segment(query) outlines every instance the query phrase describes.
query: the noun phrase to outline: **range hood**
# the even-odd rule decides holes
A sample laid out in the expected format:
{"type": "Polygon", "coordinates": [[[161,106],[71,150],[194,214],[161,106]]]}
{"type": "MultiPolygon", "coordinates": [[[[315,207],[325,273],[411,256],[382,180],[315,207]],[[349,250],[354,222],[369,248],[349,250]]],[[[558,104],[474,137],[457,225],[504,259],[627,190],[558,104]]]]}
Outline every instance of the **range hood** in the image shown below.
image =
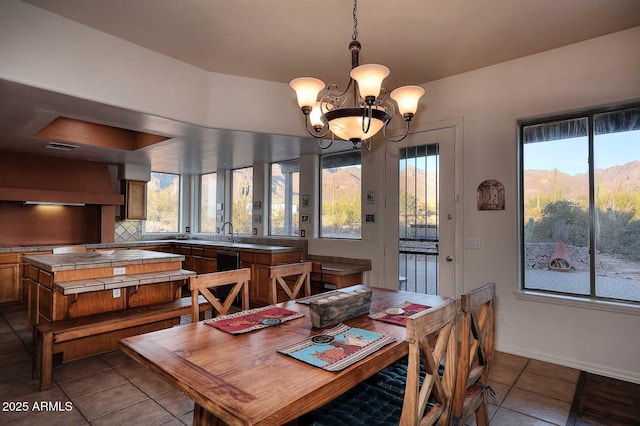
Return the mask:
{"type": "Polygon", "coordinates": [[[125,202],[123,195],[114,192],[112,182],[107,164],[89,161],[5,151],[0,152],[0,168],[2,175],[0,182],[0,200],[4,201],[37,202],[72,204],[121,205],[125,202]]]}

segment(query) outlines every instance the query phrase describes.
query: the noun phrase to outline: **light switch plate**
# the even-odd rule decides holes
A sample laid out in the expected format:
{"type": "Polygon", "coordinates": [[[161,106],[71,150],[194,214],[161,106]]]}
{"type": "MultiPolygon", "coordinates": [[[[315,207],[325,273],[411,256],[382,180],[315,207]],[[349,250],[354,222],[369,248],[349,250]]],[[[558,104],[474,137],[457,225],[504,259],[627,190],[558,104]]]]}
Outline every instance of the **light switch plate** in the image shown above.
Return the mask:
{"type": "Polygon", "coordinates": [[[119,298],[121,295],[121,289],[117,288],[118,289],[113,289],[113,298],[119,298]]]}
{"type": "Polygon", "coordinates": [[[466,239],[465,242],[465,248],[468,249],[480,249],[481,247],[481,240],[479,239],[466,239]]]}

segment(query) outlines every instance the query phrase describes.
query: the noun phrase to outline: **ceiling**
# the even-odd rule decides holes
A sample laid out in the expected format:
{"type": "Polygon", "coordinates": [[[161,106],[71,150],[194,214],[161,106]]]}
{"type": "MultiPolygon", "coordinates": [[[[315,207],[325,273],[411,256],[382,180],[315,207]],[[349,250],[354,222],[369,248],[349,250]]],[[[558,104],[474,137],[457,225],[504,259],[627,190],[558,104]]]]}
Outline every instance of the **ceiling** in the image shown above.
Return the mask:
{"type": "MultiPolygon", "coordinates": [[[[350,66],[350,59],[347,47],[353,33],[352,0],[303,1],[299,0],[23,0],[30,4],[209,71],[286,83],[298,76],[309,75],[344,87],[350,66]]],[[[391,6],[389,0],[361,0],[358,6],[358,39],[362,44],[361,63],[383,63],[392,70],[384,86],[392,88],[405,84],[419,84],[604,35],[640,25],[640,0],[402,0],[391,6]]],[[[96,147],[86,147],[58,155],[121,163],[150,164],[153,170],[184,173],[210,172],[220,168],[247,166],[256,161],[279,161],[319,150],[313,141],[303,138],[209,129],[11,83],[0,81],[0,148],[35,152],[44,142],[37,143],[30,137],[59,114],[136,130],[157,130],[177,137],[151,147],[128,153],[96,147]]],[[[338,149],[348,148],[351,144],[338,144],[338,149]]]]}

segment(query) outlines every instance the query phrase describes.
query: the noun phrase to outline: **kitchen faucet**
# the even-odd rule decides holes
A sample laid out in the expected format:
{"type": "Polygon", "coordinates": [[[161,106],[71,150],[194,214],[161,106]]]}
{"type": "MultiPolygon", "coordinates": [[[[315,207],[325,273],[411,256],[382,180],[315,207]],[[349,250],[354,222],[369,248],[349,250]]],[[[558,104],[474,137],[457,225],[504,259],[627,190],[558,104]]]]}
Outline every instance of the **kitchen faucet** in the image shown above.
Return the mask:
{"type": "Polygon", "coordinates": [[[224,231],[225,225],[229,225],[230,241],[233,242],[234,242],[234,234],[233,225],[230,221],[225,221],[220,229],[220,233],[224,235],[224,231]]]}

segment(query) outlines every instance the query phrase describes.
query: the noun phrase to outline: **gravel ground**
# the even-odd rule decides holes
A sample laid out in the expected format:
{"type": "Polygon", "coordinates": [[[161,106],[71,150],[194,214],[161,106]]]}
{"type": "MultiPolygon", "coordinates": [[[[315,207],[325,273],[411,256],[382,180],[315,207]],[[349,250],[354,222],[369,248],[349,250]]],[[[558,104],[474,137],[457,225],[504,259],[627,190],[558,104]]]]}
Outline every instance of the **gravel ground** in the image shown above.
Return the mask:
{"type": "MultiPolygon", "coordinates": [[[[530,269],[525,271],[525,282],[528,289],[540,289],[579,294],[589,294],[589,273],[585,271],[560,272],[549,270],[540,270],[530,269]]],[[[602,297],[607,297],[611,298],[635,301],[640,301],[640,280],[601,275],[597,275],[596,280],[596,295],[602,297]]]]}
{"type": "MultiPolygon", "coordinates": [[[[640,302],[640,266],[628,262],[616,264],[612,262],[606,262],[612,267],[603,269],[602,274],[597,274],[596,295],[600,297],[610,298],[640,302]]],[[[528,289],[550,290],[567,293],[589,295],[589,272],[576,270],[564,272],[536,269],[526,269],[525,274],[525,281],[528,289]]],[[[406,263],[400,262],[400,273],[405,279],[400,282],[399,289],[418,292],[426,292],[430,294],[437,294],[436,282],[437,264],[436,256],[407,256],[406,263]]]]}

